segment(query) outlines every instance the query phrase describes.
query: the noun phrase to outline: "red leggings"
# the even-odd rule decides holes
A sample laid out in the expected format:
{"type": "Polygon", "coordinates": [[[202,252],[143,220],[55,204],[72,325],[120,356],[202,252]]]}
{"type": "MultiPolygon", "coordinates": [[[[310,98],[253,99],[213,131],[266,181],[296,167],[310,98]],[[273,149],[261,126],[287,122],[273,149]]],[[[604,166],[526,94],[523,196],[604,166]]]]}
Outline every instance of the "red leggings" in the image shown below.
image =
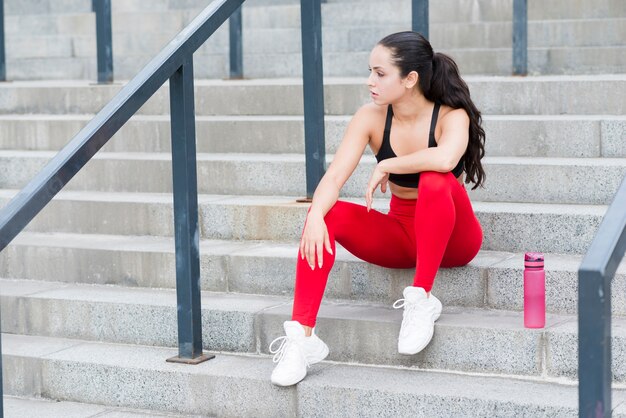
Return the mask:
{"type": "Polygon", "coordinates": [[[329,274],[335,259],[335,241],[362,260],[388,268],[416,268],[413,285],[430,291],[439,267],[456,267],[466,265],[476,256],[482,243],[482,229],[474,213],[466,190],[451,173],[421,172],[418,190],[418,199],[402,199],[392,195],[388,215],[372,210],[368,213],[366,207],[348,202],[338,201],[325,216],[325,222],[329,233],[333,254],[324,251],[323,267],[319,268],[316,262],[314,271],[298,254],[293,312],[292,318],[307,326],[314,327],[329,274]]]}

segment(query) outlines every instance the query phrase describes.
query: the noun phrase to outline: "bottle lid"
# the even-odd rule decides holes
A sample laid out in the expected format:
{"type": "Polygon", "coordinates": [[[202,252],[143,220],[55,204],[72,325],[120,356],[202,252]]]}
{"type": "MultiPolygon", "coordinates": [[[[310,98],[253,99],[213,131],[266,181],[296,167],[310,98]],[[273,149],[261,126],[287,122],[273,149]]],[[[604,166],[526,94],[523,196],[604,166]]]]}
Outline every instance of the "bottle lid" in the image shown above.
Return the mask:
{"type": "Polygon", "coordinates": [[[526,253],[525,254],[525,267],[533,268],[540,268],[544,267],[544,255],[543,253],[535,252],[528,252],[526,253]]]}
{"type": "Polygon", "coordinates": [[[529,252],[525,253],[525,261],[544,261],[544,254],[539,252],[529,252]]]}

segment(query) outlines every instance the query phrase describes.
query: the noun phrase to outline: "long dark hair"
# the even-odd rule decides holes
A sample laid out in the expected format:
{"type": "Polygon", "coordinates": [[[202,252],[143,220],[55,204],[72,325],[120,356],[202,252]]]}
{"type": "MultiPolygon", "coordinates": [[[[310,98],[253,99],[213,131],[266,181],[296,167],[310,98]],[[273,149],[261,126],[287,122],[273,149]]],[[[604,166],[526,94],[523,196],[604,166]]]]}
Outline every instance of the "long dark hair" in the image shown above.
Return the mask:
{"type": "Polygon", "coordinates": [[[400,70],[402,77],[406,77],[411,71],[416,71],[419,76],[419,89],[428,100],[441,103],[456,109],[461,108],[465,109],[470,119],[469,134],[469,143],[463,158],[466,175],[466,183],[475,183],[473,190],[482,185],[485,179],[485,173],[480,160],[484,155],[485,132],[481,126],[482,120],[481,113],[472,102],[468,86],[461,77],[457,66],[452,58],[442,53],[434,53],[432,46],[421,34],[410,31],[389,34],[378,43],[390,50],[394,63],[400,70]]]}

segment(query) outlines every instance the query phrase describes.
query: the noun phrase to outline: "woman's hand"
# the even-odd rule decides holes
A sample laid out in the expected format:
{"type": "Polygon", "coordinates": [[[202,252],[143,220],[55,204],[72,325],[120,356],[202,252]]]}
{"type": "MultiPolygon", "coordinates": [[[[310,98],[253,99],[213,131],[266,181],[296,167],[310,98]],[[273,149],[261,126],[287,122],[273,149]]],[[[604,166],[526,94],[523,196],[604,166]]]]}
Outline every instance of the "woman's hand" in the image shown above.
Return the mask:
{"type": "Polygon", "coordinates": [[[389,177],[389,173],[385,172],[381,169],[380,164],[377,164],[368,183],[366,193],[366,197],[367,211],[369,212],[371,209],[373,199],[373,195],[379,185],[384,194],[387,190],[387,186],[389,177]]]}
{"type": "Polygon", "coordinates": [[[332,255],[332,250],[328,231],[322,215],[316,212],[311,212],[308,214],[306,223],[300,243],[300,255],[303,260],[306,257],[307,262],[313,271],[315,267],[315,259],[317,255],[319,269],[322,268],[323,262],[323,252],[324,248],[332,255]]]}

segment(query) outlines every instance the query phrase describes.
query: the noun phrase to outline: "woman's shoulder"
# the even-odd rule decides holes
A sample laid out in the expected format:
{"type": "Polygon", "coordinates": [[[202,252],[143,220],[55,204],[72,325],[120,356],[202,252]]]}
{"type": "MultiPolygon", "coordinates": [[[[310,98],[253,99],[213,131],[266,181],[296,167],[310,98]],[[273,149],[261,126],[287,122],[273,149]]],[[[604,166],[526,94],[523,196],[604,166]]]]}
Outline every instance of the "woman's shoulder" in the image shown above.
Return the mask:
{"type": "Polygon", "coordinates": [[[381,106],[371,102],[365,104],[360,107],[354,115],[353,119],[358,121],[372,128],[376,128],[380,124],[384,125],[387,112],[387,106],[381,106]]]}
{"type": "Polygon", "coordinates": [[[457,123],[465,121],[469,121],[469,116],[464,108],[455,108],[442,104],[440,107],[439,115],[439,119],[440,123],[444,124],[451,123],[457,123]]]}

